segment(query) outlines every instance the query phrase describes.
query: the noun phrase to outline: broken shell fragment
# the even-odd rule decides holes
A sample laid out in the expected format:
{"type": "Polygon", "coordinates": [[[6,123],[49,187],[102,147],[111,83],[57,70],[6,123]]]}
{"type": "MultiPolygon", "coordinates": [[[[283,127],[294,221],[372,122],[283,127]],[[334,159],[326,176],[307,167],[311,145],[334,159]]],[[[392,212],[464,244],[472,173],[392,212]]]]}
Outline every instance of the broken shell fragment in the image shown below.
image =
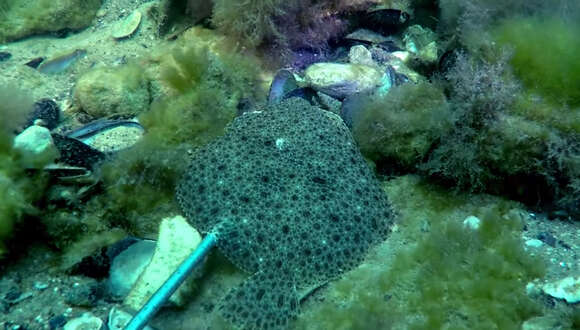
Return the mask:
{"type": "Polygon", "coordinates": [[[141,21],[142,15],[139,11],[135,11],[121,22],[119,23],[112,33],[112,37],[116,39],[121,39],[129,37],[136,31],[139,26],[141,21]]]}

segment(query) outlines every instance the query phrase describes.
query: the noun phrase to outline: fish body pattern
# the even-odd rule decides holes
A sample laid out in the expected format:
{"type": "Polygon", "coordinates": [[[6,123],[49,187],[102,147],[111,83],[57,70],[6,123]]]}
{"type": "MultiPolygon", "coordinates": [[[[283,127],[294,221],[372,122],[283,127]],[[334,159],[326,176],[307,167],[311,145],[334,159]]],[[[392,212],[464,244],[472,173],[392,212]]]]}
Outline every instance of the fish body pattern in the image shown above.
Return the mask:
{"type": "Polygon", "coordinates": [[[202,232],[214,232],[218,237],[218,248],[237,266],[253,275],[226,295],[219,308],[226,318],[243,329],[282,329],[298,312],[300,299],[310,290],[325,283],[360,264],[370,247],[386,238],[393,218],[389,203],[377,180],[360,153],[348,129],[338,116],[320,109],[299,98],[290,98],[260,111],[247,113],[235,119],[223,136],[198,151],[177,190],[177,199],[189,221],[202,232]]]}

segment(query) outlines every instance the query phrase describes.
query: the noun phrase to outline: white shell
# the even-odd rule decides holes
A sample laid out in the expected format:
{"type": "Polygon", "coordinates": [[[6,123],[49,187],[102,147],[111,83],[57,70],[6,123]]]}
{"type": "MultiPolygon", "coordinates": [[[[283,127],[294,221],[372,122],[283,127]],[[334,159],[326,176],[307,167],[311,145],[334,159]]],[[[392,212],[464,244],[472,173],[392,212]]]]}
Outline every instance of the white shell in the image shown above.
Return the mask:
{"type": "Polygon", "coordinates": [[[139,11],[136,10],[116,26],[112,33],[112,37],[116,39],[120,39],[128,37],[132,35],[138,28],[141,21],[142,15],[139,11]]]}

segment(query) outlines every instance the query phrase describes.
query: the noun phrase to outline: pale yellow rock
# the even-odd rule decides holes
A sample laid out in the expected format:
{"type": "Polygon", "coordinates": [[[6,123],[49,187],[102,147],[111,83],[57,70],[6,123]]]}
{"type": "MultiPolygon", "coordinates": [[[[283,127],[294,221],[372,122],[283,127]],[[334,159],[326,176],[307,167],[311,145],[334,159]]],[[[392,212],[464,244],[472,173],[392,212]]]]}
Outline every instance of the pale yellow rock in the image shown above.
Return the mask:
{"type": "MultiPolygon", "coordinates": [[[[159,237],[155,251],[152,260],[143,272],[125,299],[123,304],[135,310],[139,310],[175,270],[191,253],[198,246],[202,239],[198,231],[189,225],[183,216],[176,216],[163,219],[160,225],[159,237]]],[[[184,282],[171,297],[169,300],[176,305],[181,306],[185,303],[186,297],[191,288],[192,280],[184,282]]]]}
{"type": "Polygon", "coordinates": [[[331,63],[320,62],[311,65],[304,71],[304,78],[303,82],[308,86],[332,96],[340,98],[352,94],[371,90],[381,85],[384,73],[377,68],[365,65],[355,64],[331,63]]]}
{"type": "Polygon", "coordinates": [[[128,64],[115,67],[98,67],[87,72],[78,78],[74,91],[74,103],[78,109],[83,111],[92,117],[97,118],[107,117],[115,114],[132,115],[136,115],[149,108],[150,97],[147,80],[144,76],[142,70],[138,65],[128,64]]]}

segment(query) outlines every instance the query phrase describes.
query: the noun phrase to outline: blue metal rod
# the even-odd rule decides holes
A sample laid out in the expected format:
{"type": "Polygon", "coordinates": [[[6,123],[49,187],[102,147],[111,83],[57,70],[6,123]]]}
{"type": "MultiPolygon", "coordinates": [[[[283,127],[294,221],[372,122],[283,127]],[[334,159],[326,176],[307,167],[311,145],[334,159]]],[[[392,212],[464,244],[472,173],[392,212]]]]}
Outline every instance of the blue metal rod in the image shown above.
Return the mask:
{"type": "Polygon", "coordinates": [[[187,257],[175,271],[151,297],[147,302],[138,312],[124,328],[124,330],[142,330],[156,313],[178,288],[193,270],[204,258],[217,243],[217,236],[213,233],[208,233],[195,250],[187,257]]]}

